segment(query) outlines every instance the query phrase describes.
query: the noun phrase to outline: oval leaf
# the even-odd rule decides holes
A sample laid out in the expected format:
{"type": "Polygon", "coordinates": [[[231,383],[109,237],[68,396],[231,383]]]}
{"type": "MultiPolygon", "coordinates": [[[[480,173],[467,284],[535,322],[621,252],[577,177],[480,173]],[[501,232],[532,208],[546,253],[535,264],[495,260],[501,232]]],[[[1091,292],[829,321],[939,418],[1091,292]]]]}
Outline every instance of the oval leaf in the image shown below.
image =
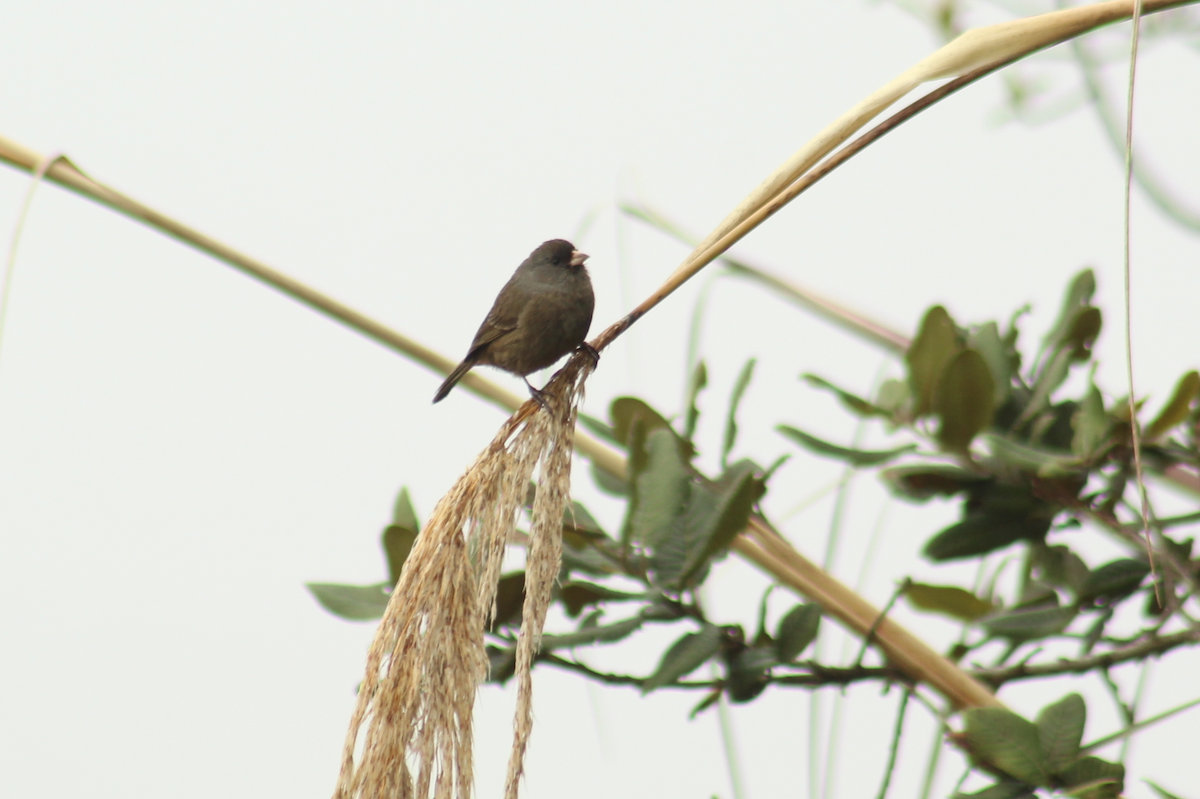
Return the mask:
{"type": "Polygon", "coordinates": [[[1160,413],[1150,424],[1145,433],[1146,440],[1151,441],[1160,437],[1173,428],[1186,420],[1190,413],[1192,405],[1200,395],[1200,374],[1196,371],[1190,371],[1182,377],[1176,386],[1172,396],[1160,413]]]}
{"type": "Polygon", "coordinates": [[[1040,746],[1039,731],[1034,724],[1010,711],[1000,708],[975,708],[964,711],[965,723],[964,735],[970,749],[976,757],[1011,777],[1033,786],[1046,786],[1051,775],[1047,770],[1040,746]]]}
{"type": "Polygon", "coordinates": [[[820,606],[814,603],[796,605],[780,621],[775,642],[775,652],[779,663],[789,663],[794,661],[815,639],[819,631],[821,612],[820,606]]]}
{"type": "Polygon", "coordinates": [[[585,607],[611,601],[616,602],[645,599],[645,595],[618,591],[610,589],[604,586],[582,581],[568,581],[561,586],[559,597],[566,608],[568,616],[572,618],[577,618],[585,607]]]}
{"type": "Polygon", "coordinates": [[[390,587],[388,583],[360,586],[333,584],[307,583],[306,587],[324,608],[335,615],[348,620],[363,621],[379,619],[383,614],[390,597],[386,589],[390,587]]]}
{"type": "Polygon", "coordinates": [[[993,604],[960,587],[932,585],[919,583],[909,583],[904,591],[911,604],[923,610],[941,613],[965,621],[972,621],[993,612],[996,608],[993,604]]]}
{"type": "Polygon", "coordinates": [[[979,352],[987,364],[994,385],[993,402],[995,407],[1000,407],[1008,397],[1010,390],[1014,370],[1013,359],[1013,349],[1004,342],[1000,335],[998,325],[994,322],[988,322],[971,330],[968,339],[968,346],[979,352]]]}
{"type": "Polygon", "coordinates": [[[1074,360],[1085,360],[1091,355],[1091,348],[1101,330],[1102,322],[1102,313],[1097,307],[1086,307],[1079,311],[1073,319],[1062,344],[1068,350],[1074,360]]]}
{"type": "Polygon", "coordinates": [[[699,632],[686,634],[675,642],[666,652],[654,674],[643,682],[642,692],[647,693],[673,682],[691,672],[710,659],[718,652],[721,638],[721,628],[707,623],[699,632]]]}
{"type": "Polygon", "coordinates": [[[1037,533],[1039,528],[1044,535],[1044,526],[1030,523],[1018,517],[996,514],[973,514],[941,531],[927,542],[923,550],[925,556],[935,562],[972,557],[997,550],[1037,533]]]}
{"type": "Polygon", "coordinates": [[[771,646],[745,648],[727,664],[725,687],[729,699],[735,703],[743,703],[751,701],[761,694],[770,682],[770,667],[775,663],[775,654],[771,646]]]}
{"type": "Polygon", "coordinates": [[[937,439],[943,448],[952,452],[966,452],[974,436],[991,426],[995,405],[995,383],[990,370],[982,355],[973,349],[962,349],[947,362],[935,389],[934,407],[942,420],[937,439]]]}
{"type": "Polygon", "coordinates": [[[390,585],[394,586],[399,580],[402,568],[414,544],[418,534],[416,530],[409,527],[393,524],[385,529],[382,537],[382,541],[387,561],[390,579],[390,585]]]}
{"type": "Polygon", "coordinates": [[[1103,565],[1092,571],[1084,581],[1079,593],[1080,602],[1088,602],[1099,598],[1112,599],[1121,598],[1135,591],[1151,570],[1148,564],[1142,561],[1133,559],[1119,559],[1103,565]]]}
{"type": "Polygon", "coordinates": [[[1106,445],[1112,425],[1111,421],[1105,410],[1103,399],[1098,389],[1092,383],[1072,419],[1072,425],[1074,432],[1071,445],[1074,454],[1086,460],[1091,460],[1102,452],[1106,445]]]}
{"type": "Polygon", "coordinates": [[[1050,774],[1057,775],[1065,771],[1077,760],[1086,720],[1086,706],[1082,697],[1076,693],[1072,693],[1057,702],[1043,708],[1036,719],[1042,753],[1045,759],[1046,767],[1050,774]]]}
{"type": "Polygon", "coordinates": [[[960,348],[956,325],[946,310],[940,306],[934,306],[926,313],[918,333],[905,355],[909,370],[909,382],[915,402],[915,415],[920,416],[930,413],[933,409],[936,386],[946,364],[960,348]]]}
{"type": "Polygon", "coordinates": [[[1054,327],[1047,335],[1045,341],[1045,346],[1051,349],[1055,349],[1061,346],[1067,335],[1073,321],[1080,311],[1090,306],[1090,302],[1095,292],[1096,283],[1094,274],[1091,269],[1084,269],[1074,277],[1064,296],[1064,301],[1054,327]]]}
{"type": "Polygon", "coordinates": [[[602,642],[610,642],[623,639],[639,629],[645,620],[640,616],[634,617],[608,625],[584,627],[574,633],[542,636],[540,650],[544,652],[556,649],[572,648],[602,642]]]}
{"type": "Polygon", "coordinates": [[[612,423],[613,438],[622,444],[627,444],[635,423],[640,420],[646,432],[662,428],[671,429],[669,423],[664,417],[642,400],[632,397],[619,397],[613,401],[610,407],[610,416],[612,423]]]}
{"type": "Polygon", "coordinates": [[[1078,612],[1074,606],[1063,607],[1042,605],[1038,606],[1015,608],[981,619],[979,623],[989,634],[1015,641],[1025,641],[1038,639],[1059,633],[1067,628],[1078,612]]]}
{"type": "Polygon", "coordinates": [[[684,526],[690,544],[685,566],[680,577],[681,584],[686,585],[695,581],[712,560],[723,555],[748,522],[755,503],[763,496],[765,486],[761,478],[757,477],[758,467],[752,461],[744,460],[733,465],[712,487],[695,485],[691,497],[696,500],[702,493],[713,493],[712,501],[702,502],[703,515],[698,517],[693,514],[693,508],[689,507],[684,526]]]}
{"type": "Polygon", "coordinates": [[[630,497],[622,539],[625,544],[636,542],[652,547],[674,535],[680,526],[688,494],[690,478],[684,460],[679,451],[675,434],[668,428],[647,429],[640,422],[635,425],[630,440],[629,479],[630,497]]]}

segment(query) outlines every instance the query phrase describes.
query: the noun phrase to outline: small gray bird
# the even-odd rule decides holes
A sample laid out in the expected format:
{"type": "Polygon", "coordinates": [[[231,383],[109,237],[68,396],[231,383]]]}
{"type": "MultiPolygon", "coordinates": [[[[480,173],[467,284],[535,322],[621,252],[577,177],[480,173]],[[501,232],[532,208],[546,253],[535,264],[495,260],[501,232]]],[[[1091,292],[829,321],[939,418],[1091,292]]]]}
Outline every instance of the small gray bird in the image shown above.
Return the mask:
{"type": "Polygon", "coordinates": [[[491,365],[525,378],[533,397],[541,402],[541,392],[528,383],[527,375],[551,365],[581,345],[598,357],[585,343],[594,310],[594,295],[590,279],[584,264],[589,256],[578,251],[567,241],[558,239],[544,242],[521,264],[499,294],[477,333],[466,356],[438,389],[433,402],[441,401],[465,374],[476,365],[491,365]]]}

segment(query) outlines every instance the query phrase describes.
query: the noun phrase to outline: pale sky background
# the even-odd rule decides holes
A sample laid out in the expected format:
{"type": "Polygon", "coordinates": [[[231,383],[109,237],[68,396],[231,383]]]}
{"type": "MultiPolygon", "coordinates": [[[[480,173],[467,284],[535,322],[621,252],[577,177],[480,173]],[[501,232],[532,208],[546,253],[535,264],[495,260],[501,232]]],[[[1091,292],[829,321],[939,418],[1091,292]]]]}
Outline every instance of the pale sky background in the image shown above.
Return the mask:
{"type": "MultiPolygon", "coordinates": [[[[317,607],[303,582],[373,583],[386,574],[377,539],[403,484],[423,517],[492,435],[503,416],[463,391],[432,407],[439,377],[161,235],[55,187],[39,189],[21,244],[0,355],[0,795],[7,797],[328,797],[373,625],[340,621],[317,607]]],[[[598,331],[654,289],[686,252],[614,210],[618,199],[645,200],[697,233],[705,233],[775,166],[833,118],[937,46],[927,28],[892,5],[840,0],[790,3],[9,3],[0,17],[0,133],[44,153],[63,152],[90,174],[456,358],[511,271],[543,239],[566,236],[591,255],[598,331]]],[[[994,76],[897,131],[752,234],[735,252],[909,333],[928,305],[942,301],[961,323],[1005,318],[1027,302],[1026,343],[1050,326],[1067,279],[1086,264],[1096,269],[1106,321],[1098,380],[1110,397],[1124,394],[1121,322],[1121,169],[1088,109],[1036,128],[995,122],[1004,94],[994,76]]],[[[698,695],[603,688],[543,667],[535,672],[536,720],[523,797],[732,797],[715,713],[686,718],[698,695]]],[[[765,463],[793,448],[772,429],[783,421],[848,443],[855,421],[795,376],[810,370],[865,393],[886,361],[881,354],[745,284],[723,279],[713,285],[702,343],[712,386],[702,400],[704,463],[713,465],[731,382],[748,356],[760,362],[742,408],[739,453],[765,463]]],[[[1182,231],[1134,196],[1136,378],[1154,408],[1199,358],[1200,237],[1182,231]]],[[[1137,133],[1151,161],[1193,205],[1200,205],[1200,96],[1197,52],[1173,43],[1148,49],[1140,66],[1137,133]]],[[[835,573],[852,584],[881,507],[889,514],[865,595],[881,605],[906,574],[931,582],[970,582],[970,567],[933,566],[915,556],[925,538],[957,515],[957,504],[917,507],[891,502],[870,474],[856,481],[835,573]]],[[[603,417],[611,399],[631,392],[674,414],[683,391],[686,330],[703,275],[611,347],[589,385],[586,411],[603,417]]],[[[809,797],[809,693],[775,688],[731,713],[746,797],[809,797]]],[[[868,684],[848,691],[833,796],[874,796],[898,699],[868,684]]],[[[1142,776],[1194,797],[1199,711],[1136,738],[1127,794],[1148,797],[1142,776]]],[[[478,796],[500,793],[515,689],[483,688],[477,709],[478,796]]],[[[710,579],[711,615],[751,627],[765,578],[732,557],[710,579]]],[[[1088,740],[1118,729],[1112,703],[1094,680],[1007,687],[1001,697],[1027,716],[1078,684],[1089,700],[1088,740]]],[[[774,482],[767,508],[780,516],[839,476],[836,465],[798,453],[774,482]]],[[[1196,651],[1173,655],[1153,670],[1143,708],[1150,714],[1200,695],[1196,651]]],[[[891,796],[914,796],[935,734],[928,713],[913,706],[891,796]]],[[[584,655],[600,667],[647,673],[678,628],[584,655]]],[[[782,524],[800,550],[820,559],[832,505],[825,500],[782,524]]],[[[0,239],[5,249],[29,178],[0,168],[0,239]]],[[[579,469],[574,490],[611,529],[622,513],[579,469]]],[[[956,629],[900,606],[895,617],[942,647],[956,629]]],[[[1078,76],[1051,51],[1036,69],[1068,88],[1078,76]]],[[[960,757],[946,753],[934,796],[947,796],[962,770],[960,757]]],[[[1102,543],[1083,552],[1094,567],[1116,552],[1102,543]]],[[[837,661],[842,637],[829,635],[822,652],[837,661]]],[[[773,620],[796,600],[777,590],[773,620]]],[[[1137,670],[1114,672],[1131,693],[1137,670]]],[[[1115,92],[1125,67],[1107,73],[1115,92]]],[[[827,726],[834,691],[822,697],[827,726]]]]}

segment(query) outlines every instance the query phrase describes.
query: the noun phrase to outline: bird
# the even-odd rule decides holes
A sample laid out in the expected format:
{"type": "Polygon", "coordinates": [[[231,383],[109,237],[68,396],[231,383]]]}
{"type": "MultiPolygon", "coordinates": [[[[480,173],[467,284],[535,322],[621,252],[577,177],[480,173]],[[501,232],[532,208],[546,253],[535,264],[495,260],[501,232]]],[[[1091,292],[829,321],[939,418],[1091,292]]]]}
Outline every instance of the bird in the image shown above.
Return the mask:
{"type": "Polygon", "coordinates": [[[591,325],[594,306],[594,294],[590,278],[584,264],[589,257],[566,240],[554,239],[539,245],[518,268],[498,294],[492,307],[477,332],[466,356],[444,381],[434,396],[433,403],[440,402],[469,370],[478,365],[494,366],[523,378],[533,397],[545,408],[542,392],[529,383],[527,375],[553,364],[565,355],[583,346],[597,361],[598,353],[584,341],[591,325]]]}

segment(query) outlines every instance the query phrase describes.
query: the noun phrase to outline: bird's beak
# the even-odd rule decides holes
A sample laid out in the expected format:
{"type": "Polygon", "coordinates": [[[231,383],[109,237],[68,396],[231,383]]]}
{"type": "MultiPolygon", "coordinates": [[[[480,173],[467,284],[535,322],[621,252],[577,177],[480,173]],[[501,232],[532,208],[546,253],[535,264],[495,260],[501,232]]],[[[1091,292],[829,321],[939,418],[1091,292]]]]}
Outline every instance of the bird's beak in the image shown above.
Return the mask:
{"type": "Polygon", "coordinates": [[[570,260],[570,266],[575,267],[582,266],[589,257],[590,256],[586,254],[573,249],[570,260]]]}

